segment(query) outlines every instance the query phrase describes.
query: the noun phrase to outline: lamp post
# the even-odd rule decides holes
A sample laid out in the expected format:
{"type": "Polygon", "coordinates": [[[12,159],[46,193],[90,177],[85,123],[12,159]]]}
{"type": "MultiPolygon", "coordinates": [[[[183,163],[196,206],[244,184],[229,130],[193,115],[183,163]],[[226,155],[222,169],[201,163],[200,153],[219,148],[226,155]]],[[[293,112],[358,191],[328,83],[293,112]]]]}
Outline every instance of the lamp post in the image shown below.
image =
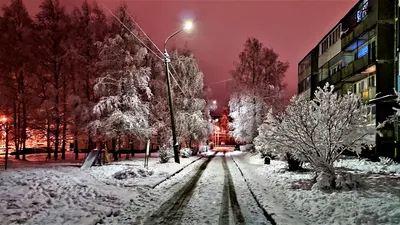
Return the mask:
{"type": "Polygon", "coordinates": [[[179,153],[177,139],[176,134],[176,130],[174,117],[173,106],[172,96],[171,89],[170,75],[169,70],[169,64],[171,60],[166,47],[168,40],[183,30],[189,30],[193,27],[191,22],[187,22],[184,27],[178,30],[172,34],[165,40],[164,45],[164,60],[166,72],[167,81],[168,93],[169,103],[170,113],[170,117],[172,129],[173,145],[174,153],[174,157],[175,163],[180,163],[179,153]]]}
{"type": "Polygon", "coordinates": [[[7,169],[8,159],[8,138],[9,140],[8,135],[9,131],[7,130],[9,129],[8,126],[8,122],[6,117],[3,117],[2,120],[3,124],[5,128],[6,137],[5,138],[5,150],[6,148],[5,157],[5,170],[7,169]]]}

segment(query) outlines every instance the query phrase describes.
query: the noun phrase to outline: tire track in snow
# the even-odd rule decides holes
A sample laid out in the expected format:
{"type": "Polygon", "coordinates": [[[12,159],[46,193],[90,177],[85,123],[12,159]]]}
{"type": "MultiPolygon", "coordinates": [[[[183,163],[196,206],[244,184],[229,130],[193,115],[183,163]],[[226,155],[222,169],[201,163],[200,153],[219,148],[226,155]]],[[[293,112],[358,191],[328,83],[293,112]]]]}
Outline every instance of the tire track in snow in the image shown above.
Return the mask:
{"type": "Polygon", "coordinates": [[[238,202],[235,188],[233,183],[232,176],[227,165],[225,154],[225,151],[222,163],[223,165],[225,176],[223,194],[223,201],[221,207],[220,218],[219,223],[220,225],[224,225],[229,224],[229,206],[231,206],[233,217],[235,224],[242,225],[240,224],[245,224],[245,223],[244,217],[241,211],[240,206],[238,202]]]}
{"type": "Polygon", "coordinates": [[[257,198],[254,192],[253,191],[250,187],[248,182],[241,169],[232,156],[231,155],[232,161],[233,161],[235,165],[238,169],[246,184],[252,196],[256,202],[258,206],[262,211],[264,215],[272,225],[277,225],[276,221],[274,219],[271,214],[268,213],[262,206],[260,202],[257,198]]]}
{"type": "Polygon", "coordinates": [[[184,210],[188,204],[190,199],[193,194],[194,189],[198,181],[209,163],[215,156],[215,154],[208,157],[207,161],[204,162],[194,176],[179,190],[168,200],[160,206],[160,208],[151,215],[143,224],[149,225],[160,224],[179,224],[181,219],[184,214],[184,210]]]}

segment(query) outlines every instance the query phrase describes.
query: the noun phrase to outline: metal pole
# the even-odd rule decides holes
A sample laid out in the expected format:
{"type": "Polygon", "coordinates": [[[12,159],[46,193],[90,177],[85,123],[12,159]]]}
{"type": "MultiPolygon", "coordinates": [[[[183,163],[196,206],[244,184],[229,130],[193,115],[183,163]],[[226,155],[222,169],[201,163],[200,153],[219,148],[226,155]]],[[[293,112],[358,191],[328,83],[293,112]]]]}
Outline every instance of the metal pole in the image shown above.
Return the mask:
{"type": "Polygon", "coordinates": [[[170,114],[171,124],[172,128],[173,146],[175,163],[180,163],[180,161],[178,147],[176,135],[175,121],[174,118],[173,106],[172,97],[170,79],[169,68],[170,58],[168,54],[166,49],[165,48],[164,59],[165,66],[166,72],[167,81],[168,93],[169,102],[170,114]]]}

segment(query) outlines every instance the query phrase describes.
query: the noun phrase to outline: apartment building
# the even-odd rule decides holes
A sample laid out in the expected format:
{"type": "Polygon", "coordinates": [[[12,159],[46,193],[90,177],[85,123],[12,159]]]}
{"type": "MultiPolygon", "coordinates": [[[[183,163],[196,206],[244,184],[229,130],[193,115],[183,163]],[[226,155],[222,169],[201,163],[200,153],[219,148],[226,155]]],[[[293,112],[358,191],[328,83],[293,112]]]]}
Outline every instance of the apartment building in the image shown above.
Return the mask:
{"type": "MultiPolygon", "coordinates": [[[[368,103],[370,111],[369,123],[374,124],[381,123],[394,113],[393,108],[396,104],[394,90],[400,91],[399,72],[399,23],[398,19],[399,9],[399,0],[360,0],[350,10],[324,37],[299,63],[298,68],[298,94],[311,97],[317,86],[322,86],[328,82],[335,86],[335,91],[340,94],[344,94],[350,91],[355,93],[368,103]]],[[[376,154],[380,156],[387,156],[398,159],[398,126],[396,122],[382,129],[383,137],[376,135],[376,154]]]]}

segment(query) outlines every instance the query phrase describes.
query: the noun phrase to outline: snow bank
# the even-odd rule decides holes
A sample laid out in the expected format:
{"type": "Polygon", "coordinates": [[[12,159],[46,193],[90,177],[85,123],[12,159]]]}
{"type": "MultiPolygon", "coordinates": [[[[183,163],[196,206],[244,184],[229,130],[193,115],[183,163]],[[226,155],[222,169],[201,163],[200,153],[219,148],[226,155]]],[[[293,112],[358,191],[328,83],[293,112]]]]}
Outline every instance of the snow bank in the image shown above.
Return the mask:
{"type": "Polygon", "coordinates": [[[385,165],[381,163],[368,161],[364,159],[341,159],[334,163],[335,167],[342,167],[362,172],[381,173],[388,174],[386,173],[391,173],[400,174],[400,164],[385,165]]]}
{"type": "Polygon", "coordinates": [[[390,179],[386,176],[374,176],[366,178],[369,188],[361,191],[351,191],[327,193],[316,190],[309,190],[308,184],[314,173],[301,173],[285,172],[286,162],[272,160],[270,165],[263,165],[260,157],[256,155],[252,156],[242,154],[241,156],[234,156],[234,158],[242,170],[251,187],[266,209],[274,218],[278,224],[400,224],[400,192],[397,187],[400,181],[394,179],[390,179]],[[293,189],[293,182],[300,184],[301,189],[293,189]]]}

